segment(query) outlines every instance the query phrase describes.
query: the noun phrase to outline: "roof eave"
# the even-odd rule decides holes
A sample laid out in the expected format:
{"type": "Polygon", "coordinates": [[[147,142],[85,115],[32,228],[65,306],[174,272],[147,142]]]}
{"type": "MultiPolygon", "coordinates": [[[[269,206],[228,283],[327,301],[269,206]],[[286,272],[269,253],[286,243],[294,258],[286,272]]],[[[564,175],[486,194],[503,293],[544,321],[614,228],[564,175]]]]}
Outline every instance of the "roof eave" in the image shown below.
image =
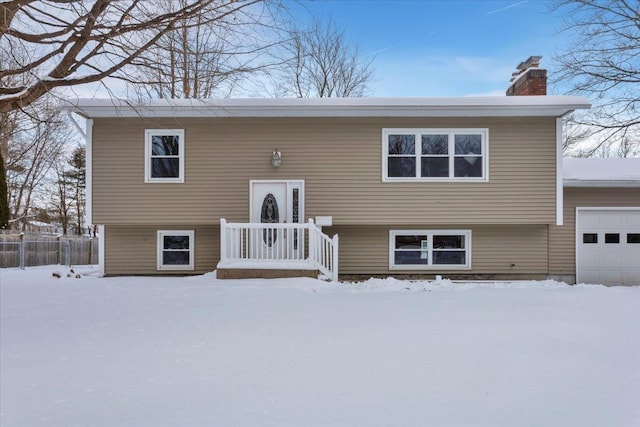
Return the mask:
{"type": "Polygon", "coordinates": [[[140,105],[135,105],[127,101],[86,99],[67,102],[61,107],[87,117],[501,117],[544,116],[559,117],[577,109],[589,108],[590,104],[585,98],[573,97],[520,97],[501,97],[459,98],[417,98],[303,99],[236,99],[214,100],[152,100],[140,105]]]}

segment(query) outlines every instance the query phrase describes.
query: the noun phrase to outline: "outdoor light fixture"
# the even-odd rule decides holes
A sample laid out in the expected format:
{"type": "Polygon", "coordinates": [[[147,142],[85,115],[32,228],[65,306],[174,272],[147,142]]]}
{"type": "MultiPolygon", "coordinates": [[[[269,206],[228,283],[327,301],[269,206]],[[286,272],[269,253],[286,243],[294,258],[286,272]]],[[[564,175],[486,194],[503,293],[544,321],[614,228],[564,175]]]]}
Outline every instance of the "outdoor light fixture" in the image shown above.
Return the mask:
{"type": "Polygon", "coordinates": [[[274,168],[278,168],[281,164],[281,162],[282,156],[280,150],[279,152],[277,148],[276,149],[272,154],[272,160],[271,158],[272,165],[274,168]]]}

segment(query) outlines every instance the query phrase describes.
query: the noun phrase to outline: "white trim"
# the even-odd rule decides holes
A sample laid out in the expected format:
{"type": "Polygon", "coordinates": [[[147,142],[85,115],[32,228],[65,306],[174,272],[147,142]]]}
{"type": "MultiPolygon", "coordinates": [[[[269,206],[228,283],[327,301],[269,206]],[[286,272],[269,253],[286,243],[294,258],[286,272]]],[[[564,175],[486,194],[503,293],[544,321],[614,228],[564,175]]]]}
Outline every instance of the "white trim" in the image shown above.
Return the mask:
{"type": "Polygon", "coordinates": [[[86,139],[87,135],[85,130],[87,129],[83,130],[74,118],[71,110],[65,110],[67,118],[71,122],[73,126],[78,132],[82,137],[86,139]]]}
{"type": "Polygon", "coordinates": [[[105,240],[106,242],[105,225],[98,225],[97,228],[99,245],[98,252],[99,252],[98,257],[98,266],[99,274],[98,272],[99,277],[104,277],[105,275],[105,240]]]}
{"type": "Polygon", "coordinates": [[[144,179],[144,183],[184,183],[185,179],[185,133],[184,129],[145,129],[144,154],[144,166],[145,164],[144,179]],[[172,136],[178,136],[179,142],[178,146],[179,168],[179,176],[176,178],[155,178],[151,176],[151,159],[152,149],[151,145],[153,136],[172,136]]]}
{"type": "Polygon", "coordinates": [[[188,270],[190,271],[194,270],[195,262],[195,230],[157,230],[157,270],[162,271],[184,271],[188,270]],[[166,265],[162,264],[162,254],[164,250],[163,243],[163,236],[172,236],[170,235],[189,236],[189,265],[166,265]]]}
{"type": "Polygon", "coordinates": [[[443,230],[420,229],[418,230],[389,230],[389,253],[388,251],[389,270],[471,270],[472,266],[472,230],[449,229],[443,230]],[[426,235],[429,243],[428,254],[428,264],[424,265],[396,265],[394,260],[395,246],[395,237],[400,235],[426,235]],[[467,262],[463,265],[437,264],[432,264],[433,254],[433,235],[460,235],[465,236],[465,260],[467,262]]]}
{"type": "Polygon", "coordinates": [[[563,159],[562,155],[563,139],[563,118],[556,118],[556,226],[563,226],[563,212],[564,206],[563,202],[564,198],[563,189],[563,159]]]}
{"type": "Polygon", "coordinates": [[[481,182],[485,183],[489,181],[489,128],[382,128],[382,182],[467,182],[476,183],[481,182]],[[448,137],[448,151],[447,158],[449,162],[449,177],[423,177],[419,176],[421,167],[421,140],[420,136],[425,134],[446,134],[448,137]],[[415,150],[414,154],[416,162],[416,177],[388,177],[388,136],[391,134],[415,135],[415,150]],[[469,134],[480,134],[481,138],[481,147],[482,171],[483,173],[481,177],[456,177],[452,176],[455,172],[454,162],[456,157],[461,157],[455,154],[455,135],[467,135],[469,134]]]}
{"type": "Polygon", "coordinates": [[[564,179],[563,186],[569,188],[635,188],[640,187],[640,180],[626,180],[622,179],[618,180],[613,179],[609,180],[591,180],[569,179],[564,179]]]}
{"type": "Polygon", "coordinates": [[[73,111],[86,117],[486,117],[561,116],[577,109],[588,109],[591,105],[587,98],[576,96],[549,96],[496,96],[474,97],[406,97],[384,98],[369,97],[353,98],[261,98],[198,100],[181,100],[167,99],[147,100],[142,102],[110,99],[80,99],[64,101],[60,108],[73,111]]]}
{"type": "MultiPolygon", "coordinates": [[[[253,217],[253,188],[254,184],[267,184],[271,183],[276,184],[286,184],[286,193],[288,198],[292,197],[293,191],[296,188],[300,190],[299,199],[299,209],[298,216],[299,218],[298,223],[305,223],[305,180],[249,180],[249,222],[251,222],[253,217]]],[[[286,222],[292,222],[292,206],[288,204],[286,212],[287,217],[286,222]]]]}
{"type": "Polygon", "coordinates": [[[636,211],[640,210],[640,207],[576,207],[577,210],[584,211],[636,211]]]}
{"type": "Polygon", "coordinates": [[[92,135],[93,123],[93,119],[86,119],[85,124],[85,203],[85,225],[88,226],[92,225],[92,205],[93,207],[92,198],[93,194],[92,189],[93,180],[92,176],[93,172],[93,140],[92,135]]]}
{"type": "Polygon", "coordinates": [[[640,211],[640,207],[581,207],[577,206],[575,209],[575,225],[574,229],[575,239],[574,249],[575,257],[575,264],[574,266],[576,278],[576,283],[581,283],[579,275],[580,273],[578,266],[579,266],[579,255],[578,246],[580,242],[581,235],[579,233],[579,213],[583,211],[640,211]]]}

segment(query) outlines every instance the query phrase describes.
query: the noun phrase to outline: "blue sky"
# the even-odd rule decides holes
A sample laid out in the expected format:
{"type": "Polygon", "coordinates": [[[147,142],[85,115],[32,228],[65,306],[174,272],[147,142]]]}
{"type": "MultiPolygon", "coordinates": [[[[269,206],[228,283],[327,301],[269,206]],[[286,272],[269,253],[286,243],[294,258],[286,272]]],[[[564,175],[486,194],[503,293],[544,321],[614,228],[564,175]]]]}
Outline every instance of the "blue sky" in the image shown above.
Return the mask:
{"type": "MultiPolygon", "coordinates": [[[[374,55],[375,78],[371,86],[373,96],[436,96],[501,95],[508,86],[509,79],[517,64],[531,55],[543,55],[542,66],[552,71],[552,55],[564,49],[571,35],[561,32],[563,18],[560,12],[551,12],[547,0],[506,0],[494,1],[472,0],[461,1],[416,0],[412,1],[398,0],[304,0],[299,3],[287,2],[296,18],[307,19],[304,9],[321,17],[332,17],[333,21],[346,29],[347,36],[359,45],[364,55],[374,55]]],[[[549,93],[562,93],[562,88],[551,85],[549,93]]]]}

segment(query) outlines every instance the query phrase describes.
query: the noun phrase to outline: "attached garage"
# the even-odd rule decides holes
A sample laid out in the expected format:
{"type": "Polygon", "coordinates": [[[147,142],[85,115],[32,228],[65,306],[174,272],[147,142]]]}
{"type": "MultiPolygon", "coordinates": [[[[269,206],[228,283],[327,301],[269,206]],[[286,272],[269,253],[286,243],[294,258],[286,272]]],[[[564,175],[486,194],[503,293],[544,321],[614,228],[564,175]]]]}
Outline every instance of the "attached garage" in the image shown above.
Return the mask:
{"type": "Polygon", "coordinates": [[[640,284],[640,208],[609,208],[577,207],[576,212],[576,271],[578,283],[595,283],[611,285],[625,285],[640,284]]]}

